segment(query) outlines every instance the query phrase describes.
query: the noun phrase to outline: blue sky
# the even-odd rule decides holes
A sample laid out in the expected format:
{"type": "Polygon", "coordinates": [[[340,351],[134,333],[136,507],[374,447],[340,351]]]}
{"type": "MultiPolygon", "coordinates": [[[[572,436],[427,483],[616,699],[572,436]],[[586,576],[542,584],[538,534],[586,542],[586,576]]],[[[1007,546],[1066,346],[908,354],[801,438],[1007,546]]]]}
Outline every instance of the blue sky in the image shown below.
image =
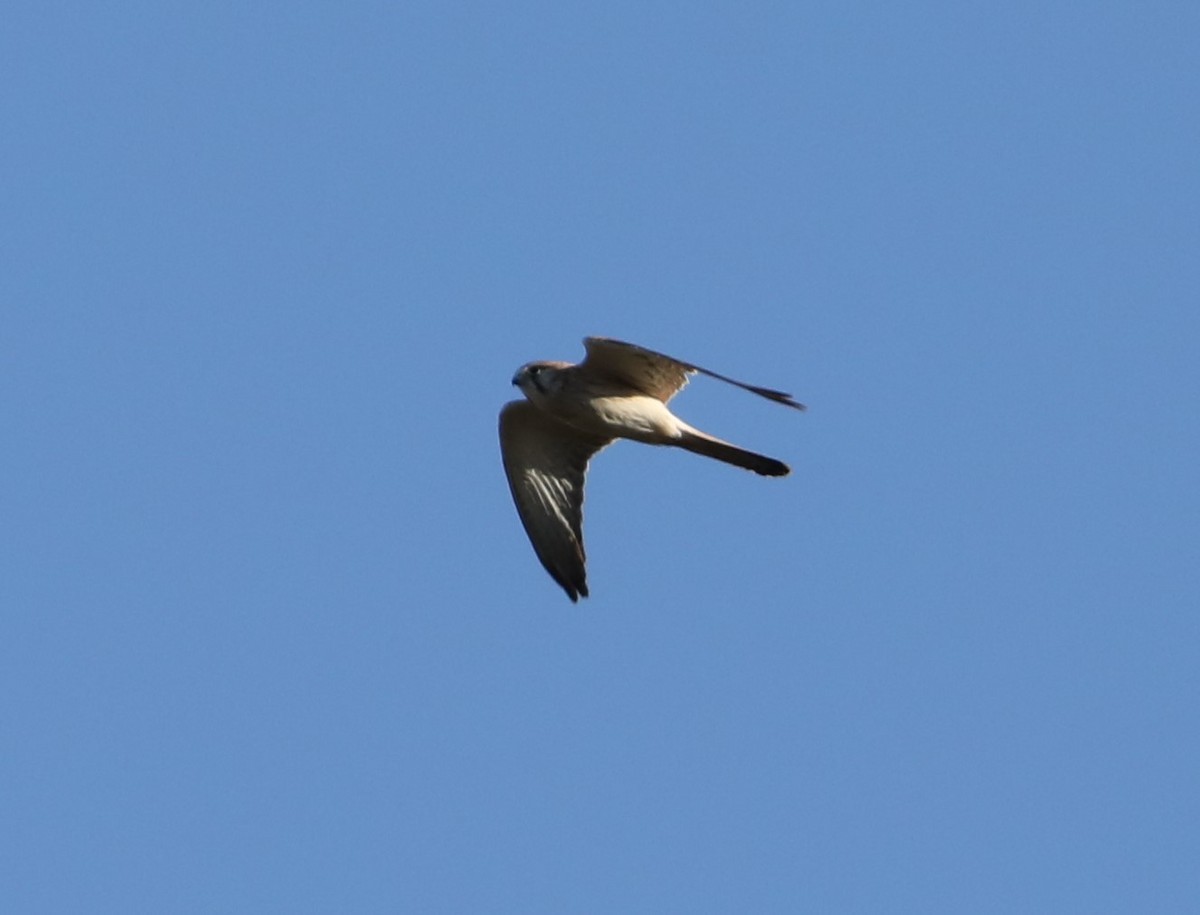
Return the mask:
{"type": "Polygon", "coordinates": [[[1198,449],[1200,17],[1194,4],[703,4],[47,4],[10,9],[0,47],[3,86],[0,449],[0,891],[10,912],[836,912],[1187,911],[1200,899],[1200,624],[1198,449]],[[769,480],[681,452],[619,444],[593,463],[585,521],[593,597],[573,607],[538,565],[515,516],[500,466],[494,425],[515,368],[530,359],[577,359],[589,333],[631,340],[794,395],[811,406],[802,416],[703,378],[674,403],[691,423],[793,465],[792,477],[769,480]]]}

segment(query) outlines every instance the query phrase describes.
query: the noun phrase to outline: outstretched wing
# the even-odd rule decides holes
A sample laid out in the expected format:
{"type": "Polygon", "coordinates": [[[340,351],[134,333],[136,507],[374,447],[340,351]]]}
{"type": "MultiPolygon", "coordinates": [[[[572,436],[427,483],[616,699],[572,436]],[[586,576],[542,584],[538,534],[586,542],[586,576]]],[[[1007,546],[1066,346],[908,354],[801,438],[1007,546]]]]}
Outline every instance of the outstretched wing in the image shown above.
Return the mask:
{"type": "Polygon", "coordinates": [[[582,434],[550,417],[527,401],[512,401],[500,411],[499,434],[504,468],[521,521],[542,565],[575,603],[579,596],[588,596],[582,529],[582,508],[586,467],[591,457],[612,440],[582,434]]]}
{"type": "Polygon", "coordinates": [[[776,402],[801,410],[806,408],[784,392],[748,384],[703,368],[639,346],[607,338],[589,337],[584,340],[587,356],[580,368],[621,381],[666,403],[686,385],[690,374],[697,372],[734,385],[776,402]]]}

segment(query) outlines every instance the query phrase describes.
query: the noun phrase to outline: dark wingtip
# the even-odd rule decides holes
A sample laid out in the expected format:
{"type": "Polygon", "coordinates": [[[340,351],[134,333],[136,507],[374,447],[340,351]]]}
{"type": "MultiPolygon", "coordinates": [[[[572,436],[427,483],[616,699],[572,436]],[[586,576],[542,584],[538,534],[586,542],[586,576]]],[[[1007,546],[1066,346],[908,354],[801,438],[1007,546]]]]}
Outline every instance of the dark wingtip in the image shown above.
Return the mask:
{"type": "Polygon", "coordinates": [[[791,471],[790,467],[782,462],[768,458],[759,466],[753,469],[761,475],[775,477],[783,477],[789,475],[791,471]]]}
{"type": "Polygon", "coordinates": [[[556,577],[556,579],[567,595],[572,603],[577,603],[580,597],[589,597],[588,589],[585,581],[573,582],[569,582],[561,580],[556,577]]]}
{"type": "Polygon", "coordinates": [[[792,395],[779,391],[755,386],[751,388],[752,391],[764,397],[781,404],[804,412],[807,408],[805,404],[795,401],[792,395]]]}

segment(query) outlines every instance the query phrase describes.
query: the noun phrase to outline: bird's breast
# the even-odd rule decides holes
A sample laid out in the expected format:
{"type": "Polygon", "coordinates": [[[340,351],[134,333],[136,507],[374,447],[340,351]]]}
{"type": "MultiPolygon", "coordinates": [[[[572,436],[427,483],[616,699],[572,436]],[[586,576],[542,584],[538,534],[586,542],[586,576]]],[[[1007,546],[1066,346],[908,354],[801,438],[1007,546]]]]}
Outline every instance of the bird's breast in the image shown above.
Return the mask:
{"type": "Polygon", "coordinates": [[[654,444],[671,442],[679,437],[679,423],[662,402],[652,397],[641,395],[622,395],[618,396],[595,396],[579,399],[574,402],[569,416],[562,417],[578,428],[591,433],[608,437],[626,438],[654,444]]]}

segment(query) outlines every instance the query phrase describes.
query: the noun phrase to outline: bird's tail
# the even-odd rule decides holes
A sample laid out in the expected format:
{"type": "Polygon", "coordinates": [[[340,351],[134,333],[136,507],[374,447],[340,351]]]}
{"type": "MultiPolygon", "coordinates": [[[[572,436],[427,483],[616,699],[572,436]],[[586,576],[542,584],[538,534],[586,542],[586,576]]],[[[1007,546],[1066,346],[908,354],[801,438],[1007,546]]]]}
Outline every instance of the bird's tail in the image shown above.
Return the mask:
{"type": "Polygon", "coordinates": [[[675,443],[677,447],[767,476],[787,476],[791,469],[781,461],[743,449],[695,430],[683,431],[682,437],[675,443]]]}

